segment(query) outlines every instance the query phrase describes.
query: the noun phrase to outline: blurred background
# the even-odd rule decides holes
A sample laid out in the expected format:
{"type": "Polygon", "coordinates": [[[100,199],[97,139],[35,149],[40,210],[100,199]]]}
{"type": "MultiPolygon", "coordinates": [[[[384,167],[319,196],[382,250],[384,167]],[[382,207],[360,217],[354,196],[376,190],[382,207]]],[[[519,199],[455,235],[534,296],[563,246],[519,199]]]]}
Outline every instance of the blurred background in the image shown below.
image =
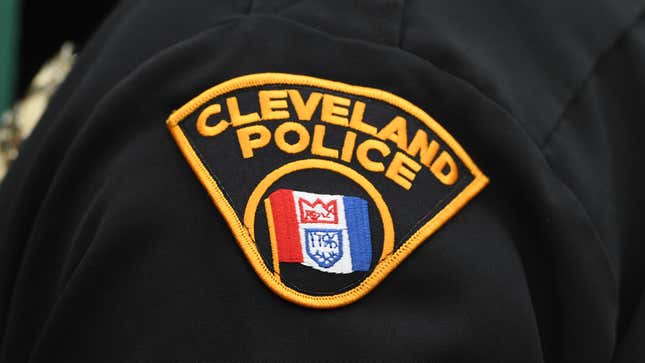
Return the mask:
{"type": "Polygon", "coordinates": [[[0,0],[0,109],[5,110],[14,100],[25,92],[36,73],[45,62],[56,54],[64,42],[68,41],[73,43],[79,50],[118,1],[113,0],[109,1],[55,1],[51,2],[31,0],[0,0]]]}
{"type": "Polygon", "coordinates": [[[90,1],[66,1],[0,0],[0,181],[4,175],[9,164],[17,156],[19,143],[26,138],[42,113],[50,97],[72,66],[75,53],[81,49],[104,19],[119,1],[114,0],[90,1]]]}

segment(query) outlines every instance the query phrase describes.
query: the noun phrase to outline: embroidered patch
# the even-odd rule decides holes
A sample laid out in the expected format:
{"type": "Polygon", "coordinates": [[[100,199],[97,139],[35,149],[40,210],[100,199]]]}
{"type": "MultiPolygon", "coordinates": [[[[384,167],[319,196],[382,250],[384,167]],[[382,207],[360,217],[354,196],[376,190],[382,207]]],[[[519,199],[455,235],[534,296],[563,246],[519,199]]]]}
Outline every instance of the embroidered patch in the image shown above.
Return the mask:
{"type": "Polygon", "coordinates": [[[278,295],[300,305],[317,308],[334,308],[354,302],[373,289],[417,247],[438,229],[486,185],[488,180],[452,136],[424,111],[405,100],[385,91],[299,75],[267,73],[238,77],[210,88],[174,112],[167,121],[168,127],[190,165],[228,223],[243,252],[260,278],[278,295]]]}
{"type": "Polygon", "coordinates": [[[277,250],[278,257],[274,262],[274,271],[279,271],[279,262],[295,262],[328,273],[350,273],[356,271],[369,271],[372,254],[372,246],[367,202],[361,198],[338,195],[324,195],[281,189],[272,193],[265,201],[269,222],[268,229],[274,231],[270,236],[273,250],[277,250]]]}

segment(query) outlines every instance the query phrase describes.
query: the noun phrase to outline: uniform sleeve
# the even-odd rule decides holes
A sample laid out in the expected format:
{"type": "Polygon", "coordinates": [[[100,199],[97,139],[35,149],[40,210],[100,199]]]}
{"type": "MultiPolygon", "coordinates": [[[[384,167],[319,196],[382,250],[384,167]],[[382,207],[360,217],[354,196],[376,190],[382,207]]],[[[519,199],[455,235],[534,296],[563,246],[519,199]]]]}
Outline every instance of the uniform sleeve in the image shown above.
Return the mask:
{"type": "Polygon", "coordinates": [[[616,325],[616,350],[614,358],[616,362],[629,362],[644,359],[641,341],[645,332],[643,322],[643,293],[645,270],[645,250],[641,228],[643,217],[641,212],[645,197],[642,186],[644,154],[641,146],[644,129],[642,120],[645,110],[642,97],[645,91],[645,74],[642,69],[645,59],[645,24],[641,17],[616,39],[614,44],[597,61],[593,70],[566,107],[559,122],[545,142],[544,151],[557,172],[572,189],[584,206],[597,231],[598,237],[604,244],[615,282],[618,300],[612,315],[616,325]]]}
{"type": "MultiPolygon", "coordinates": [[[[152,6],[141,1],[123,1],[112,13],[84,48],[68,77],[51,100],[45,113],[29,138],[21,145],[20,156],[13,164],[0,186],[0,314],[0,361],[26,361],[46,322],[48,315],[58,298],[62,282],[78,261],[80,254],[70,260],[70,248],[75,245],[83,250],[90,243],[97,221],[87,209],[97,197],[97,187],[105,182],[106,165],[101,162],[87,164],[85,160],[71,161],[77,153],[73,145],[84,138],[88,129],[92,129],[91,116],[104,98],[129,74],[165,48],[201,30],[215,26],[230,17],[247,11],[248,4],[243,2],[210,4],[208,13],[199,21],[171,27],[164,21],[152,21],[168,14],[174,14],[181,18],[195,11],[171,4],[152,6]],[[68,159],[70,170],[85,171],[90,164],[98,166],[99,175],[89,178],[82,177],[80,183],[89,189],[75,190],[78,184],[65,192],[57,188],[68,183],[60,179],[68,159]],[[82,221],[90,222],[93,226],[81,233],[82,221]],[[133,34],[138,34],[139,40],[133,39],[133,34]]],[[[110,158],[117,157],[119,153],[106,147],[108,142],[102,144],[110,158]]]]}
{"type": "MultiPolygon", "coordinates": [[[[601,1],[584,13],[556,2],[517,2],[512,6],[483,6],[480,2],[362,1],[139,1],[124,2],[81,55],[80,61],[54,100],[0,189],[0,362],[221,361],[425,361],[448,362],[629,362],[643,358],[643,249],[639,232],[643,154],[639,148],[643,109],[645,34],[640,22],[624,31],[634,8],[601,1]],[[330,249],[344,238],[368,245],[364,226],[385,208],[394,215],[392,253],[379,243],[357,255],[362,269],[405,254],[373,289],[348,305],[322,311],[295,304],[263,282],[293,273],[292,290],[306,291],[309,301],[323,300],[329,290],[348,288],[350,271],[370,282],[372,277],[349,264],[336,271],[310,261],[277,261],[269,241],[287,222],[300,225],[277,238],[285,244],[301,238],[292,253],[322,259],[340,251],[308,250],[299,233],[330,249]],[[278,183],[264,202],[266,265],[283,269],[269,271],[252,264],[238,235],[251,235],[254,226],[231,223],[233,213],[244,214],[243,192],[256,190],[248,177],[262,169],[267,175],[304,157],[322,159],[354,178],[378,191],[394,190],[409,194],[366,193],[340,176],[320,173],[294,177],[290,182],[309,188],[296,192],[278,183]],[[448,149],[458,143],[468,158],[454,157],[454,168],[467,176],[432,204],[426,202],[437,190],[452,181],[429,179],[445,172],[447,164],[429,165],[433,148],[448,149]],[[230,148],[211,137],[222,133],[223,124],[234,141],[238,130],[265,130],[230,148]],[[234,79],[265,79],[266,74],[290,74],[288,80],[276,85],[249,82],[229,95],[234,79]],[[416,133],[401,120],[428,113],[434,133],[416,133]],[[457,204],[450,204],[468,184],[485,174],[491,183],[457,204]],[[340,214],[345,231],[305,227],[304,218],[338,222],[340,214]],[[182,142],[166,126],[177,112],[185,116],[182,142]],[[192,100],[210,99],[214,89],[224,95],[217,104],[192,106],[192,100]],[[416,233],[437,214],[442,216],[432,234],[416,233]],[[226,108],[229,118],[220,124],[202,121],[226,108]],[[302,136],[321,126],[327,127],[327,139],[302,136]],[[305,204],[311,214],[276,218],[305,204]],[[300,138],[275,141],[279,126],[300,138]],[[254,164],[243,153],[276,156],[254,164]],[[350,143],[365,145],[361,165],[350,143]],[[365,207],[374,194],[386,201],[365,207]],[[603,22],[604,8],[619,9],[603,22]],[[212,184],[224,185],[215,199],[212,184]],[[467,174],[473,164],[484,174],[467,174]],[[388,172],[395,156],[400,165],[388,172]],[[407,252],[409,239],[419,242],[407,252]]],[[[384,222],[371,230],[372,237],[386,235],[384,222]]]]}

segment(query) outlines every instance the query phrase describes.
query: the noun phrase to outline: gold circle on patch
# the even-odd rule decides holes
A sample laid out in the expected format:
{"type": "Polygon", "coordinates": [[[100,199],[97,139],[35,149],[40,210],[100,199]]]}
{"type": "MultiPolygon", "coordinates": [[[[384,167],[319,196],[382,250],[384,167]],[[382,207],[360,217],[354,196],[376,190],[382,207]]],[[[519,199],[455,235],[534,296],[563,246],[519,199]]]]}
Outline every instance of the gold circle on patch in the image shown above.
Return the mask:
{"type": "MultiPolygon", "coordinates": [[[[370,197],[376,206],[382,222],[383,228],[383,244],[382,251],[379,263],[393,253],[395,236],[392,218],[388,207],[383,198],[374,185],[366,178],[351,168],[335,162],[321,159],[306,159],[288,163],[268,174],[256,187],[252,193],[247,203],[244,214],[244,223],[247,228],[252,239],[255,240],[255,231],[254,229],[256,212],[262,198],[270,187],[281,178],[287,175],[298,171],[312,169],[320,169],[338,173],[346,177],[360,186],[370,197]]],[[[280,281],[279,268],[279,264],[276,257],[277,248],[272,245],[273,257],[273,268],[275,277],[280,281]]],[[[312,295],[311,297],[319,298],[321,297],[312,295]]],[[[351,292],[351,289],[345,293],[351,292]]]]}
{"type": "MultiPolygon", "coordinates": [[[[353,303],[370,292],[409,255],[451,218],[488,184],[488,179],[452,135],[425,111],[401,97],[383,90],[349,84],[302,75],[279,73],[260,73],[237,77],[209,88],[171,114],[167,121],[167,126],[189,164],[228,224],[246,258],[262,281],[275,293],[286,300],[306,307],[326,309],[339,307],[353,303]],[[209,157],[207,145],[223,145],[244,127],[248,130],[264,130],[259,139],[253,139],[254,143],[267,145],[271,136],[269,129],[255,122],[284,119],[287,128],[280,130],[288,132],[296,118],[288,118],[286,100],[259,99],[262,91],[275,90],[276,86],[292,89],[311,88],[327,95],[326,124],[350,129],[354,132],[374,137],[376,141],[364,141],[382,145],[393,140],[384,136],[379,139],[374,126],[349,122],[346,117],[349,111],[346,105],[337,112],[344,114],[345,122],[339,122],[334,115],[334,103],[339,93],[355,100],[354,110],[358,109],[362,115],[366,101],[398,113],[381,131],[401,120],[416,124],[427,145],[418,162],[409,157],[419,157],[422,151],[419,145],[413,151],[398,144],[398,135],[394,147],[399,149],[393,156],[410,154],[405,159],[416,165],[420,162],[427,166],[425,181],[437,192],[432,195],[423,190],[423,196],[428,196],[427,205],[436,207],[430,215],[425,208],[417,208],[417,219],[409,221],[409,230],[400,227],[402,214],[395,204],[386,204],[384,198],[391,202],[397,198],[399,192],[407,192],[412,187],[410,175],[417,175],[408,170],[407,180],[388,177],[396,182],[390,186],[378,184],[379,190],[373,185],[373,179],[369,179],[347,165],[314,157],[289,162],[275,169],[263,170],[249,179],[236,204],[222,188],[227,187],[216,174],[228,172],[217,168],[217,160],[209,157]],[[276,260],[276,248],[272,245],[273,266],[268,266],[255,241],[255,225],[256,214],[263,197],[273,185],[289,174],[304,170],[319,170],[339,174],[357,184],[369,197],[376,207],[383,226],[383,243],[379,260],[360,283],[347,291],[331,295],[311,295],[287,286],[281,279],[276,260]],[[236,92],[256,90],[260,111],[241,115],[236,92]],[[218,116],[224,104],[235,117],[228,121],[218,116]],[[442,173],[446,165],[460,173],[450,173],[451,178],[442,173]],[[434,145],[437,156],[431,166],[429,156],[434,145]],[[223,140],[221,144],[213,143],[214,137],[223,140]],[[208,125],[210,115],[217,123],[208,125]],[[201,119],[195,112],[201,109],[203,113],[201,119]],[[398,223],[395,235],[393,219],[398,223]],[[433,140],[428,143],[429,134],[433,140]],[[212,101],[225,96],[217,102],[212,101]]],[[[288,155],[296,155],[301,149],[285,143],[283,133],[278,133],[277,148],[288,155]]],[[[249,138],[244,145],[240,139],[241,155],[235,156],[247,161],[254,156],[249,138]]],[[[312,123],[311,114],[298,116],[296,121],[305,121],[315,129],[324,127],[323,123],[312,123]]],[[[239,180],[229,178],[228,186],[235,190],[239,180]]],[[[363,164],[366,170],[372,172],[384,171],[372,168],[363,164]]],[[[270,217],[267,213],[267,222],[271,237],[270,217]]],[[[270,210],[270,203],[265,203],[265,209],[270,210]]]]}

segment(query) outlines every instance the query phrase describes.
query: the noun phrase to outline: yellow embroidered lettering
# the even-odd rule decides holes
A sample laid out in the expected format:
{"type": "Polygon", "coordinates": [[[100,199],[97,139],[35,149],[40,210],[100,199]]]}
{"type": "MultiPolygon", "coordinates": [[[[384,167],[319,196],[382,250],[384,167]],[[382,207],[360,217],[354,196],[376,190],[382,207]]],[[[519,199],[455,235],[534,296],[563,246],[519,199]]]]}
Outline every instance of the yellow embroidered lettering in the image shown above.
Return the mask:
{"type": "Polygon", "coordinates": [[[439,145],[434,139],[428,145],[428,136],[426,132],[422,130],[418,130],[409,145],[407,152],[410,156],[414,157],[418,154],[420,154],[420,159],[421,163],[427,167],[430,167],[431,162],[435,157],[439,149],[439,145]]]}
{"type": "Polygon", "coordinates": [[[312,144],[311,150],[312,154],[337,159],[338,157],[338,150],[332,149],[324,146],[324,139],[326,130],[324,125],[316,125],[314,128],[312,144]]]}
{"type": "Polygon", "coordinates": [[[262,90],[258,92],[258,96],[262,118],[264,120],[288,119],[290,116],[287,110],[288,106],[286,99],[287,97],[287,90],[262,90]]]}
{"type": "Polygon", "coordinates": [[[353,132],[349,131],[346,133],[341,154],[341,160],[342,160],[348,163],[351,162],[356,140],[357,135],[353,132]]]}
{"type": "Polygon", "coordinates": [[[382,162],[378,162],[374,161],[369,158],[368,153],[371,150],[375,150],[381,153],[382,157],[387,157],[391,152],[390,148],[384,143],[378,140],[371,139],[363,142],[359,145],[357,149],[356,154],[357,159],[361,165],[366,169],[373,172],[381,172],[385,170],[384,164],[382,162]]]}
{"type": "Polygon", "coordinates": [[[368,134],[376,137],[377,130],[374,126],[367,124],[363,119],[365,108],[365,104],[360,101],[356,101],[353,108],[352,114],[350,119],[349,126],[354,129],[368,134]]]}
{"type": "Polygon", "coordinates": [[[397,116],[391,120],[376,136],[382,140],[389,140],[395,142],[399,148],[403,150],[407,150],[407,122],[403,117],[397,116]]]}
{"type": "Polygon", "coordinates": [[[421,169],[421,165],[401,152],[397,152],[384,175],[389,178],[402,187],[407,190],[411,188],[417,172],[421,169]]]}
{"type": "Polygon", "coordinates": [[[321,121],[342,126],[348,126],[348,119],[347,117],[349,113],[348,107],[351,103],[349,99],[332,95],[330,94],[325,94],[322,100],[321,121]]]}
{"type": "Polygon", "coordinates": [[[431,171],[443,184],[448,185],[452,185],[457,181],[458,177],[458,170],[456,164],[451,155],[444,151],[443,151],[431,166],[431,171]],[[444,173],[447,166],[448,168],[448,172],[444,173]]]}
{"type": "Polygon", "coordinates": [[[264,126],[259,125],[256,125],[243,128],[237,130],[237,134],[242,154],[245,159],[250,158],[254,156],[253,150],[264,147],[270,142],[271,136],[269,129],[264,126]],[[257,137],[252,139],[251,136],[253,135],[257,135],[257,137]]]}
{"type": "MultiPolygon", "coordinates": [[[[336,308],[353,303],[371,291],[409,255],[440,228],[484,188],[489,181],[466,152],[441,124],[420,108],[388,91],[295,74],[263,73],[245,75],[225,81],[204,91],[168,116],[167,125],[178,146],[225,221],[253,269],[267,286],[282,298],[306,307],[323,309],[336,308]],[[345,230],[325,228],[325,223],[338,226],[347,224],[345,230]]],[[[178,223],[172,219],[163,223],[178,223]]]]}
{"type": "Polygon", "coordinates": [[[259,121],[260,117],[257,112],[249,113],[251,114],[241,115],[240,112],[238,102],[236,97],[229,97],[226,101],[227,106],[231,120],[231,124],[235,127],[259,121]]]}
{"type": "Polygon", "coordinates": [[[205,108],[199,115],[196,123],[196,127],[199,133],[203,136],[210,137],[215,136],[226,130],[230,123],[224,120],[220,120],[216,125],[212,126],[207,124],[207,122],[210,116],[217,114],[221,112],[221,106],[218,104],[214,104],[205,108]]]}
{"type": "Polygon", "coordinates": [[[275,143],[281,150],[287,153],[293,154],[301,152],[306,149],[309,144],[310,136],[305,127],[301,124],[294,122],[285,122],[278,127],[275,132],[275,143]],[[298,139],[295,143],[289,143],[286,139],[286,134],[292,132],[296,134],[298,139]]]}
{"type": "Polygon", "coordinates": [[[312,92],[306,102],[303,99],[299,91],[297,90],[288,90],[289,97],[295,110],[299,120],[304,121],[310,121],[312,117],[322,98],[322,94],[317,92],[312,92]]]}

